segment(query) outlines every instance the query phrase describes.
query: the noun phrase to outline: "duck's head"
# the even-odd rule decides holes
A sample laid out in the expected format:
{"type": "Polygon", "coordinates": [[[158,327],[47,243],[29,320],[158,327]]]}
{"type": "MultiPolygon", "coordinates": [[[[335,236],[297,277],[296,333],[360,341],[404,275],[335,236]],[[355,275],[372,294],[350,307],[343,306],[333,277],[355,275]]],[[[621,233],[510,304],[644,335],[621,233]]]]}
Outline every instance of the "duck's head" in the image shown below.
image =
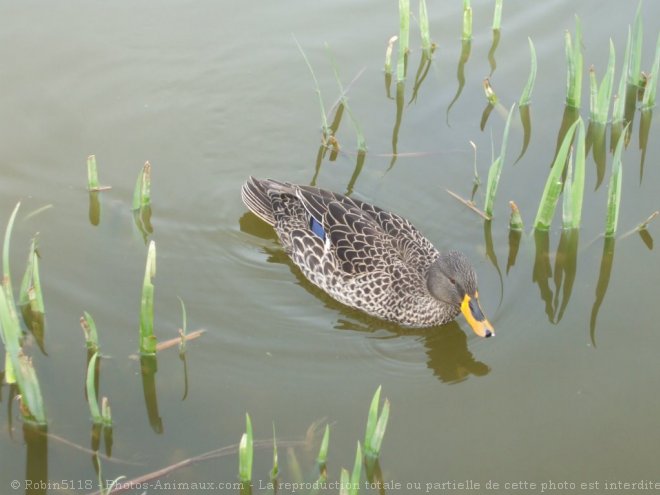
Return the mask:
{"type": "Polygon", "coordinates": [[[442,254],[430,267],[427,278],[428,289],[435,298],[442,302],[460,309],[468,323],[476,334],[482,337],[490,337],[495,335],[493,327],[484,315],[479,304],[476,273],[465,255],[456,251],[449,251],[442,254]]]}

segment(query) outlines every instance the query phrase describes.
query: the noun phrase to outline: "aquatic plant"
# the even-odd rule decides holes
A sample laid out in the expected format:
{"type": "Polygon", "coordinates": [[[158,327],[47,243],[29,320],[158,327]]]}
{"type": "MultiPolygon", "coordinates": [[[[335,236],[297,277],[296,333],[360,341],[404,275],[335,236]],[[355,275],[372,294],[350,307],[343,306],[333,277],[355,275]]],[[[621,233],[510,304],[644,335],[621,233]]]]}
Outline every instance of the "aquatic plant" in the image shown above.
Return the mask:
{"type": "Polygon", "coordinates": [[[404,81],[406,76],[407,55],[409,50],[409,36],[410,14],[410,9],[409,0],[399,0],[399,30],[397,72],[397,81],[400,83],[404,81]]]}
{"type": "Polygon", "coordinates": [[[246,413],[246,431],[242,436],[239,445],[239,478],[242,483],[250,483],[252,478],[253,456],[253,452],[254,448],[253,443],[253,435],[252,426],[249,414],[246,413]]]}
{"type": "Polygon", "coordinates": [[[19,306],[29,306],[33,312],[44,314],[45,310],[39,274],[39,257],[36,245],[36,237],[32,239],[26,268],[19,293],[19,306]]]}
{"type": "Polygon", "coordinates": [[[394,43],[398,40],[398,36],[394,35],[388,40],[388,44],[386,48],[384,71],[386,75],[392,75],[392,66],[391,61],[394,43]]]}
{"type": "Polygon", "coordinates": [[[46,425],[47,419],[39,383],[31,358],[25,355],[21,347],[22,332],[18,318],[11,280],[9,260],[11,237],[16,216],[20,206],[19,201],[12,212],[5,231],[2,256],[3,276],[0,291],[0,335],[5,348],[5,382],[11,384],[16,383],[20,394],[21,413],[25,421],[39,425],[46,425]]]}
{"type": "Polygon", "coordinates": [[[657,39],[654,60],[651,71],[647,77],[642,100],[642,110],[650,109],[654,107],[658,80],[658,74],[660,67],[660,33],[657,39]]]}
{"type": "Polygon", "coordinates": [[[641,14],[641,1],[639,1],[632,30],[630,50],[630,64],[628,68],[628,84],[639,87],[643,86],[644,81],[641,69],[642,48],[643,40],[643,30],[641,14]]]}
{"type": "Polygon", "coordinates": [[[509,225],[510,230],[517,231],[522,231],[524,228],[523,222],[520,213],[519,209],[517,205],[514,201],[510,201],[509,203],[511,210],[511,214],[510,218],[509,225]]]}
{"type": "Polygon", "coordinates": [[[88,190],[91,192],[97,192],[107,190],[112,188],[109,186],[101,186],[99,182],[97,164],[95,155],[89,155],[87,159],[88,190]]]}
{"type": "Polygon", "coordinates": [[[156,246],[153,240],[149,244],[142,290],[140,318],[140,355],[155,355],[156,351],[157,341],[153,331],[154,327],[154,287],[152,280],[156,273],[156,246]]]}
{"type": "Polygon", "coordinates": [[[467,41],[472,39],[472,9],[470,5],[470,0],[463,0],[463,15],[462,40],[467,41]]]}
{"type": "Polygon", "coordinates": [[[610,38],[609,45],[609,55],[607,69],[602,81],[600,85],[598,85],[595,74],[595,70],[593,66],[589,70],[590,81],[590,118],[592,122],[602,125],[606,124],[608,120],[609,107],[612,93],[615,63],[615,52],[612,40],[610,38]]]}
{"type": "Polygon", "coordinates": [[[605,233],[605,237],[612,237],[616,234],[621,198],[622,174],[622,163],[621,156],[623,149],[625,131],[618,141],[613,156],[612,168],[608,191],[607,209],[605,233]]]}
{"type": "Polygon", "coordinates": [[[379,456],[380,451],[384,435],[386,430],[389,417],[390,405],[389,400],[385,399],[383,407],[380,413],[378,412],[381,392],[381,386],[379,386],[373,396],[368,415],[365,433],[364,446],[366,455],[375,458],[379,456]]]}
{"type": "Polygon", "coordinates": [[[431,40],[428,15],[427,10],[426,0],[419,0],[419,20],[421,43],[422,50],[427,59],[431,58],[434,49],[434,45],[431,40]]]}
{"type": "Polygon", "coordinates": [[[495,198],[505,157],[510,125],[515,106],[515,102],[510,109],[507,118],[503,134],[502,143],[499,156],[493,161],[489,169],[486,190],[486,195],[484,209],[485,214],[492,218],[495,198]]]}
{"type": "Polygon", "coordinates": [[[151,202],[151,165],[149,161],[146,161],[137,179],[134,191],[132,210],[137,211],[149,207],[151,202]]]}
{"type": "Polygon", "coordinates": [[[270,480],[276,480],[278,476],[279,472],[278,452],[277,447],[275,428],[275,425],[273,421],[273,457],[272,468],[270,472],[270,480]]]}
{"type": "Polygon", "coordinates": [[[93,423],[105,426],[106,427],[112,427],[112,422],[111,411],[107,397],[102,397],[102,407],[99,408],[97,397],[98,397],[98,393],[96,389],[95,378],[97,360],[99,356],[97,351],[91,357],[88,363],[86,378],[86,389],[88,404],[93,423]]]}
{"type": "Polygon", "coordinates": [[[501,23],[502,11],[503,0],[495,0],[495,5],[493,18],[492,29],[496,31],[500,30],[501,23]]]}
{"type": "Polygon", "coordinates": [[[582,50],[582,38],[581,27],[579,17],[575,16],[575,44],[573,44],[571,37],[570,32],[566,30],[565,37],[565,48],[567,67],[567,89],[566,102],[567,106],[580,109],[582,84],[583,59],[582,50]]]}
{"type": "Polygon", "coordinates": [[[576,229],[580,227],[584,191],[586,154],[585,153],[585,128],[582,119],[578,119],[577,144],[575,151],[575,170],[573,173],[573,153],[571,152],[568,162],[568,169],[564,183],[563,200],[563,229],[576,229]]]}
{"type": "Polygon", "coordinates": [[[538,230],[548,230],[552,221],[557,203],[562,190],[562,177],[575,131],[582,119],[579,119],[571,125],[566,134],[558,151],[550,171],[542,196],[534,223],[534,228],[538,230]]]}
{"type": "Polygon", "coordinates": [[[528,37],[528,41],[530,50],[530,60],[531,58],[530,71],[529,76],[520,98],[519,101],[519,107],[521,107],[529,105],[531,100],[531,96],[535,82],[537,70],[537,60],[535,48],[531,38],[528,37]]]}
{"type": "Polygon", "coordinates": [[[84,315],[80,317],[80,324],[82,328],[85,338],[87,350],[93,353],[98,352],[99,348],[98,335],[96,325],[92,317],[88,312],[84,311],[84,315]]]}
{"type": "Polygon", "coordinates": [[[317,463],[321,466],[326,464],[328,452],[329,444],[329,438],[330,432],[329,425],[326,424],[325,428],[324,433],[317,458],[317,463]]]}
{"type": "Polygon", "coordinates": [[[346,93],[340,79],[336,62],[334,57],[329,47],[326,42],[326,50],[332,66],[336,81],[340,91],[340,101],[341,103],[348,113],[352,124],[356,133],[357,139],[357,147],[359,151],[366,152],[367,150],[366,143],[363,132],[348,103],[348,99],[346,97],[346,93]]]}

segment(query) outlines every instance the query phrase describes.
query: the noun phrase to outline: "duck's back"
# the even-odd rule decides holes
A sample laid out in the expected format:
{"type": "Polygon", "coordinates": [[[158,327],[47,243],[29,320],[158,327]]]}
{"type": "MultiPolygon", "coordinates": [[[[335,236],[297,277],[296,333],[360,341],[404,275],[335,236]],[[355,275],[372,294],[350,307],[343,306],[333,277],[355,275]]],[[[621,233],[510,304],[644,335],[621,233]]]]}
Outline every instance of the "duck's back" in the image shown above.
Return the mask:
{"type": "Polygon", "coordinates": [[[286,252],[310,281],[341,302],[376,316],[408,325],[427,325],[438,323],[438,302],[427,292],[426,275],[429,267],[439,256],[437,249],[406,219],[375,206],[346,196],[310,186],[300,186],[268,179],[262,180],[250,178],[241,191],[243,200],[250,210],[274,227],[286,252]],[[420,312],[425,312],[427,321],[420,321],[420,312]]]}

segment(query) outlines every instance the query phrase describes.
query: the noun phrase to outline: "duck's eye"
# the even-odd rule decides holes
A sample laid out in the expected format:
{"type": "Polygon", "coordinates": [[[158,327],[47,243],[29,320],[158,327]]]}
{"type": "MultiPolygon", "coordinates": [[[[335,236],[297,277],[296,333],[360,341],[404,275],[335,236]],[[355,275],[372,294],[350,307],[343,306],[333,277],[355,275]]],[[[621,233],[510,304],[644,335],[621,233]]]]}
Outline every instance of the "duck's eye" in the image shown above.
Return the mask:
{"type": "Polygon", "coordinates": [[[451,278],[449,278],[450,281],[452,285],[456,285],[456,283],[455,279],[451,278]]]}

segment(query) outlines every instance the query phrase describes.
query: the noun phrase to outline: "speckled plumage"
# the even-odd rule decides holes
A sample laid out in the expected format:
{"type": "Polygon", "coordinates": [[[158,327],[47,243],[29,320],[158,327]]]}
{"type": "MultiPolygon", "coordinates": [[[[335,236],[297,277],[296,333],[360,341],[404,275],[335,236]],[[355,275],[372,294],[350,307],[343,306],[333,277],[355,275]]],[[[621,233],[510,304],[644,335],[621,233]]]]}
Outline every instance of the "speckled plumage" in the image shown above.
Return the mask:
{"type": "MultiPolygon", "coordinates": [[[[272,180],[250,178],[242,187],[242,200],[251,211],[273,226],[286,252],[308,280],[342,303],[375,316],[407,326],[423,327],[444,324],[454,319],[461,311],[460,300],[442,300],[430,290],[429,273],[441,256],[445,258],[443,267],[449,263],[449,270],[461,271],[467,292],[476,294],[476,276],[463,254],[453,252],[442,254],[408,220],[370,204],[339,194],[317,188],[272,180]]],[[[454,279],[441,267],[444,277],[454,285],[454,279]]]]}

